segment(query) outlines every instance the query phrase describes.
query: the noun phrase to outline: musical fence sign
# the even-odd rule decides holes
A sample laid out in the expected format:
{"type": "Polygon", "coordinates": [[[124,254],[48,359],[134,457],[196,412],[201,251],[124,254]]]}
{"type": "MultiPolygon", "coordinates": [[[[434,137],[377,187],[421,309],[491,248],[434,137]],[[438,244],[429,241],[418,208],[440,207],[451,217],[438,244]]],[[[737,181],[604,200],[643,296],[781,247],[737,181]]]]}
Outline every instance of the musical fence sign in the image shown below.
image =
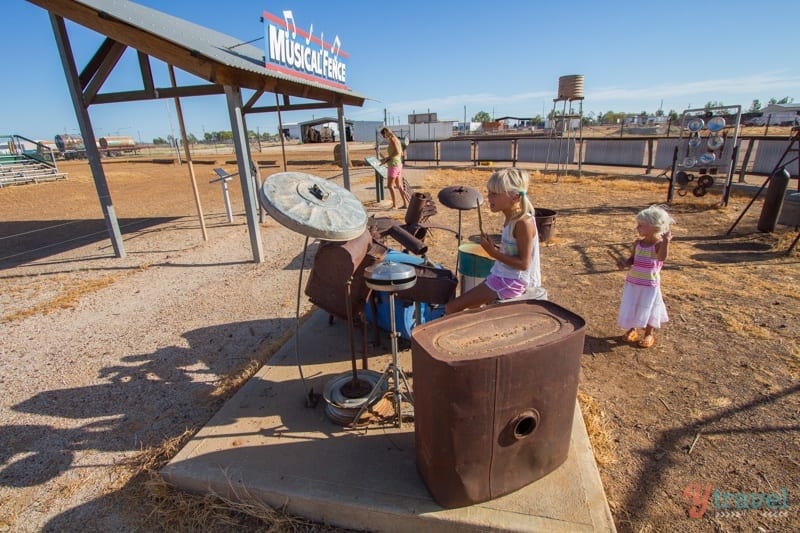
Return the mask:
{"type": "Polygon", "coordinates": [[[330,43],[324,40],[324,32],[320,32],[318,37],[314,35],[314,24],[310,24],[308,31],[297,27],[292,10],[284,10],[282,18],[264,11],[262,17],[265,27],[265,67],[273,71],[328,85],[340,89],[349,90],[346,84],[346,60],[350,57],[341,48],[341,41],[337,34],[330,43]]]}

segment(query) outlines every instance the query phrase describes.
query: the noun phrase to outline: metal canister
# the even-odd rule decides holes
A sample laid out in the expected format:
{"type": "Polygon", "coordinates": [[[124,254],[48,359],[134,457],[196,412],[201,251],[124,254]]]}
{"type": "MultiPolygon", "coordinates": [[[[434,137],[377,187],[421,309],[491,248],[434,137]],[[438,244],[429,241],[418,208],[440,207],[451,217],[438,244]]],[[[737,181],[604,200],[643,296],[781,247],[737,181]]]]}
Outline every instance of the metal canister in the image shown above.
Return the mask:
{"type": "Polygon", "coordinates": [[[490,500],[516,490],[550,473],[565,461],[568,455],[586,324],[581,317],[552,302],[529,300],[498,304],[454,314],[419,326],[412,331],[412,355],[414,375],[416,456],[418,471],[434,499],[445,508],[460,507],[490,500]]]}

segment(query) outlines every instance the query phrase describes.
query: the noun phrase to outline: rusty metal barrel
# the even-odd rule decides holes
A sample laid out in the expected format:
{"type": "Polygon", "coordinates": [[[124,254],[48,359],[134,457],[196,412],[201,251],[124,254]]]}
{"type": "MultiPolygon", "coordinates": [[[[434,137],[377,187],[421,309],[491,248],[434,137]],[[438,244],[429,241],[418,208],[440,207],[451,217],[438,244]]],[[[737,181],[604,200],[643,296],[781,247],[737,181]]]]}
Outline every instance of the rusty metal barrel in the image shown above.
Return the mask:
{"type": "Polygon", "coordinates": [[[586,322],[579,316],[552,302],[535,300],[498,304],[453,314],[419,326],[412,331],[412,356],[414,377],[416,458],[418,471],[434,499],[445,508],[461,507],[490,500],[514,491],[550,473],[565,461],[569,450],[586,322]]]}

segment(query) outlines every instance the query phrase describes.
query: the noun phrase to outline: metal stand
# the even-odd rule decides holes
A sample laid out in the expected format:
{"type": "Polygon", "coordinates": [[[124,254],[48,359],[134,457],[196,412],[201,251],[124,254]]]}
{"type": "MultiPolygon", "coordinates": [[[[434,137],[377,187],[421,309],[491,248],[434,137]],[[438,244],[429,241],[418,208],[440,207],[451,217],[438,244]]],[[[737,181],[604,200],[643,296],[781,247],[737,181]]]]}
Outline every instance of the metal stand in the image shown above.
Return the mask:
{"type": "Polygon", "coordinates": [[[354,419],[352,425],[357,425],[364,412],[383,392],[382,385],[391,381],[388,391],[393,395],[394,415],[396,417],[395,426],[402,429],[402,402],[404,401],[413,405],[413,396],[406,376],[398,363],[398,338],[399,334],[396,329],[395,316],[395,297],[394,292],[389,292],[389,300],[391,331],[390,335],[391,339],[392,361],[384,371],[354,419]]]}
{"type": "MultiPolygon", "coordinates": [[[[726,233],[729,236],[734,229],[750,208],[769,183],[773,175],[780,171],[789,172],[785,169],[789,164],[797,161],[799,171],[800,169],[800,128],[792,128],[792,135],[786,148],[776,164],[773,170],[748,203],[726,233]],[[797,152],[797,155],[786,160],[791,152],[797,152]]],[[[797,240],[789,247],[789,253],[793,249],[797,242],[797,240]]],[[[800,190],[800,180],[798,180],[798,190],[800,190]]]]}
{"type": "Polygon", "coordinates": [[[210,180],[208,183],[221,182],[223,197],[227,215],[227,219],[229,223],[233,223],[233,216],[230,199],[228,184],[227,182],[239,173],[229,174],[222,168],[215,168],[214,170],[219,177],[216,179],[210,180]]]}

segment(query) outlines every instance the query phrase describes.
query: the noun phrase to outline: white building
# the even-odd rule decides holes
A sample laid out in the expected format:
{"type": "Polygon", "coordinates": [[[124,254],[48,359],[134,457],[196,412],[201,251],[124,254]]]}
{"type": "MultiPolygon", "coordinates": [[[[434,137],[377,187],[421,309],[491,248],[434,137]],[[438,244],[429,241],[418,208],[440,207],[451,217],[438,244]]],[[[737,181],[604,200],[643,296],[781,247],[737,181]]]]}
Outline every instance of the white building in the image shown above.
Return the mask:
{"type": "Polygon", "coordinates": [[[765,125],[768,123],[771,125],[794,125],[798,124],[798,117],[800,117],[800,104],[771,104],[761,110],[762,116],[751,120],[749,124],[756,125],[765,125]]]}

